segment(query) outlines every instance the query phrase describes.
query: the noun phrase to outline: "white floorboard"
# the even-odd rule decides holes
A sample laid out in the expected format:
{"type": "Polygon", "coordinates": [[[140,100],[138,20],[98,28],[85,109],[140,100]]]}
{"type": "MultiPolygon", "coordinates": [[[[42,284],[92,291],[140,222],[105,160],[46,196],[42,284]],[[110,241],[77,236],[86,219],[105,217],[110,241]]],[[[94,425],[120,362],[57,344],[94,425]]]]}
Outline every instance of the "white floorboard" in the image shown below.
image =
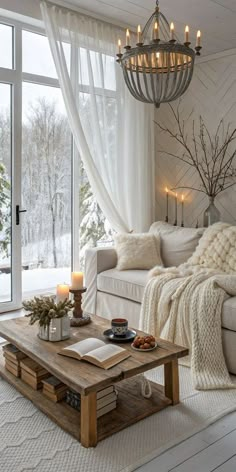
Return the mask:
{"type": "Polygon", "coordinates": [[[167,451],[158,457],[138,469],[138,472],[236,472],[236,411],[226,416],[212,425],[183,442],[167,451]]]}

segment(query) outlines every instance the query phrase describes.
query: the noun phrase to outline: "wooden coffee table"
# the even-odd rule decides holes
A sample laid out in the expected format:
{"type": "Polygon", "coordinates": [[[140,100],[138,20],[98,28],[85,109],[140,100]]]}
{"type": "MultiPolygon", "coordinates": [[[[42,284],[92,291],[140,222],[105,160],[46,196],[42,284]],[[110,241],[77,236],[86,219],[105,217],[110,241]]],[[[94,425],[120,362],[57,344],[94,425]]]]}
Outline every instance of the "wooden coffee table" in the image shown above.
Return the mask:
{"type": "Polygon", "coordinates": [[[81,394],[81,413],[72,408],[64,402],[54,403],[39,391],[35,391],[28,385],[5,369],[3,353],[0,353],[0,375],[19,390],[26,397],[61,427],[79,440],[84,447],[96,446],[97,442],[158,411],[168,406],[178,404],[179,397],[178,359],[187,355],[189,350],[159,339],[157,349],[146,353],[134,351],[129,344],[119,344],[131,353],[131,357],[108,370],[104,370],[89,363],[58,355],[59,351],[64,347],[88,337],[96,337],[105,341],[102,332],[110,326],[109,322],[99,317],[93,317],[92,323],[86,326],[71,329],[71,336],[69,340],[53,343],[40,340],[37,335],[37,326],[30,326],[28,318],[18,318],[0,322],[0,335],[8,341],[12,343],[67,385],[81,394]],[[118,395],[117,408],[98,419],[96,413],[96,392],[112,384],[117,384],[118,395]],[[140,381],[136,375],[147,371],[160,365],[164,365],[165,387],[152,382],[152,397],[148,400],[141,395],[140,381]]]}

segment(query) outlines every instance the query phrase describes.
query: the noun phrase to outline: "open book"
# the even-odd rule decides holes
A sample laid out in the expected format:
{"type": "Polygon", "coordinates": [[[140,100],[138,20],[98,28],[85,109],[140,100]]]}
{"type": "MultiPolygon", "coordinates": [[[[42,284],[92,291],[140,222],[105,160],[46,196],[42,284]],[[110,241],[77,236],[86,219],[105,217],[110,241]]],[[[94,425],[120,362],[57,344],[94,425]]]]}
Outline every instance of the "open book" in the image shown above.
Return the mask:
{"type": "Polygon", "coordinates": [[[128,351],[116,345],[107,344],[100,340],[96,338],[88,338],[84,340],[62,349],[59,354],[74,358],[80,360],[85,360],[101,368],[108,369],[112,367],[127,358],[131,355],[128,351]]]}

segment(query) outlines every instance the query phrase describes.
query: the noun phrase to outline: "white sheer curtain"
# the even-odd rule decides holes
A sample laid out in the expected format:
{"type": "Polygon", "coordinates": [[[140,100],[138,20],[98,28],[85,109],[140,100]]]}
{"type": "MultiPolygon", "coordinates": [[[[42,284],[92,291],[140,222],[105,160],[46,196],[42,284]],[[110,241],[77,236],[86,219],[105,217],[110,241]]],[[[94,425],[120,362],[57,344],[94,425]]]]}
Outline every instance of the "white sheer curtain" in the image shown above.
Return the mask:
{"type": "Polygon", "coordinates": [[[155,195],[154,168],[154,140],[153,107],[136,101],[126,88],[119,65],[115,61],[118,37],[124,38],[124,31],[109,24],[42,1],[41,6],[42,14],[67,112],[69,123],[94,194],[105,216],[116,231],[146,231],[154,218],[155,195]],[[71,61],[66,60],[63,43],[71,44],[71,61]]]}

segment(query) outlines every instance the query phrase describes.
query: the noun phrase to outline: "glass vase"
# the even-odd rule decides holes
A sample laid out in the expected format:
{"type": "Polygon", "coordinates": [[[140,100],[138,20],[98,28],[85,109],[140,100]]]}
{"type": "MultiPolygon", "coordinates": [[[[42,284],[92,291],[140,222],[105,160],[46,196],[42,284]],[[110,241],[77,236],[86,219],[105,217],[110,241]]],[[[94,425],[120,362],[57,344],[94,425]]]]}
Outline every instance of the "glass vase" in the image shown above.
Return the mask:
{"type": "Polygon", "coordinates": [[[204,210],[203,221],[203,226],[206,227],[207,227],[219,221],[221,217],[220,212],[216,207],[214,203],[214,197],[210,197],[209,195],[209,205],[205,211],[204,210]]]}

